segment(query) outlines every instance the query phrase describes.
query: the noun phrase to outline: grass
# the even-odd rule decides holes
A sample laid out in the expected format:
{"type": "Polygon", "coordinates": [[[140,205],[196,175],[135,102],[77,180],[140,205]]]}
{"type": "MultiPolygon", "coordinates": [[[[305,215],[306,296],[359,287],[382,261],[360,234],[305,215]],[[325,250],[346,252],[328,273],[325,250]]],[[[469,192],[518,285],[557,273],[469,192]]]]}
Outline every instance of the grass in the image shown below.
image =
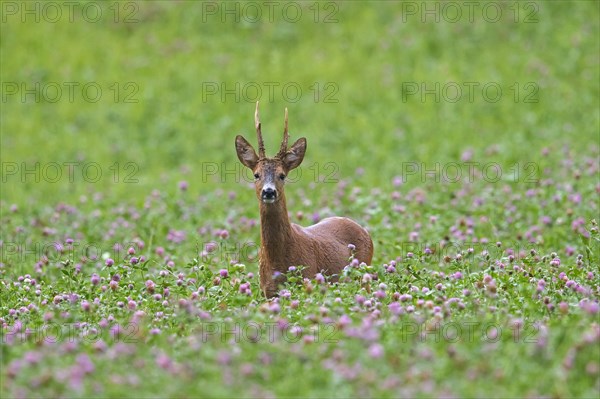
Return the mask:
{"type": "Polygon", "coordinates": [[[422,2],[292,3],[269,19],[263,3],[259,23],[244,3],[152,2],[76,3],[73,23],[64,15],[55,24],[39,2],[2,2],[1,51],[2,108],[0,121],[2,169],[0,261],[1,397],[525,397],[597,397],[600,390],[599,264],[598,227],[599,160],[598,2],[500,3],[502,14],[496,23],[478,2],[470,23],[466,8],[456,24],[442,3],[426,3],[440,8],[438,14],[422,15],[422,2]],[[267,153],[274,153],[279,143],[285,106],[289,109],[291,138],[308,137],[307,156],[286,190],[291,220],[304,226],[331,215],[349,216],[370,229],[376,247],[372,265],[349,264],[339,285],[304,279],[292,271],[277,300],[265,301],[258,286],[259,215],[253,189],[236,158],[233,142],[239,132],[255,143],[252,115],[259,98],[267,153]],[[103,16],[95,23],[82,11],[99,5],[103,16]],[[38,3],[40,22],[21,11],[38,3]],[[296,4],[303,12],[295,23],[291,20],[296,4]],[[99,86],[102,96],[90,100],[99,86]],[[225,13],[237,4],[238,14],[225,13]]]}

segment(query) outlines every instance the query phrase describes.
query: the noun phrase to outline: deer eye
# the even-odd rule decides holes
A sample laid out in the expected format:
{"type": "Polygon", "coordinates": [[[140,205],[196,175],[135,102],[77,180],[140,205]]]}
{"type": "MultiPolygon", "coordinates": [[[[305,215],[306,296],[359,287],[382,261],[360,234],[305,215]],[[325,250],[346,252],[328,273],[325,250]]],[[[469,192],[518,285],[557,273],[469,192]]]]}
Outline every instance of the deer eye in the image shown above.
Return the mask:
{"type": "Polygon", "coordinates": [[[260,174],[256,173],[255,172],[254,177],[255,179],[259,179],[260,178],[260,174]]]}
{"type": "Polygon", "coordinates": [[[286,176],[286,175],[282,173],[282,174],[279,175],[279,177],[281,180],[285,180],[286,176]]]}

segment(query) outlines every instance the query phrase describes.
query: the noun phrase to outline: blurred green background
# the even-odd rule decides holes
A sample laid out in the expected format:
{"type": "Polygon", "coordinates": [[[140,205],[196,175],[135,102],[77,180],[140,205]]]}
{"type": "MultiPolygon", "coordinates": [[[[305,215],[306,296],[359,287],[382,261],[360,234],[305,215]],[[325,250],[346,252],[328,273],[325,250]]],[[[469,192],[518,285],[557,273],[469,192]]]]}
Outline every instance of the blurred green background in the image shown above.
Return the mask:
{"type": "MultiPolygon", "coordinates": [[[[472,5],[438,2],[316,2],[266,3],[173,1],[125,2],[78,2],[70,9],[57,3],[61,16],[45,2],[2,2],[1,49],[2,108],[1,115],[2,199],[7,203],[30,204],[58,200],[68,202],[82,194],[101,192],[118,200],[140,201],[152,188],[175,191],[180,180],[187,180],[191,193],[202,194],[218,188],[241,191],[245,200],[255,195],[230,174],[222,178],[208,171],[239,168],[233,145],[235,135],[241,133],[256,144],[253,122],[254,102],[259,98],[267,152],[274,155],[281,139],[284,107],[289,107],[291,140],[306,135],[309,144],[301,184],[308,185],[316,169],[325,177],[333,170],[324,168],[325,162],[335,162],[336,180],[355,175],[357,167],[365,169],[361,181],[368,189],[389,183],[402,173],[402,161],[428,165],[461,160],[462,153],[472,150],[471,162],[499,162],[505,173],[514,163],[537,162],[546,146],[551,154],[549,162],[558,162],[564,144],[575,152],[598,146],[599,102],[598,1],[478,2],[472,5]],[[36,171],[22,176],[23,168],[36,171]],[[54,162],[61,166],[58,179],[54,162]]],[[[333,191],[333,187],[316,183],[313,188],[333,191]]],[[[405,184],[417,186],[423,182],[413,178],[405,184]]]]}

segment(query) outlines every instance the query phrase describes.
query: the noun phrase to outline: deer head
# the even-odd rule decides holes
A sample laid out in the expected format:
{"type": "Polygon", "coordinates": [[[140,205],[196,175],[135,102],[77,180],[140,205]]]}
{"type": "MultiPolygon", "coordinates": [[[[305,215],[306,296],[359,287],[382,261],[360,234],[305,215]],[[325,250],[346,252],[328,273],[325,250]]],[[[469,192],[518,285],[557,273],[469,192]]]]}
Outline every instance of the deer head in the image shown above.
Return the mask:
{"type": "Polygon", "coordinates": [[[286,177],[289,172],[300,165],[304,157],[307,143],[305,138],[299,138],[288,150],[288,116],[287,107],[285,110],[283,138],[279,151],[276,156],[272,158],[266,157],[258,110],[259,104],[257,101],[255,115],[255,125],[258,141],[258,155],[252,146],[245,138],[240,135],[236,136],[235,144],[238,158],[242,164],[252,170],[255,180],[255,187],[257,198],[265,204],[272,204],[279,200],[283,195],[283,189],[286,177]]]}

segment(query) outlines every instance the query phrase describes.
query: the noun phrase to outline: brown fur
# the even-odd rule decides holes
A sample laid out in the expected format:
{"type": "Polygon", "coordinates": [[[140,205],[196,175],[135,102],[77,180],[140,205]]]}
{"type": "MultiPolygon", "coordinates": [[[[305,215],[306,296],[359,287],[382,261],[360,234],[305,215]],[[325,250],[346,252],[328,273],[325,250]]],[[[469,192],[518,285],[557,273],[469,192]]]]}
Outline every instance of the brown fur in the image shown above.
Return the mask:
{"type": "MultiPolygon", "coordinates": [[[[241,136],[236,136],[236,151],[241,162],[259,176],[254,183],[259,202],[261,229],[261,244],[259,258],[260,282],[261,289],[267,298],[275,296],[289,266],[305,266],[302,273],[304,277],[312,278],[319,272],[332,277],[331,281],[335,281],[343,269],[349,262],[350,252],[348,245],[355,244],[355,258],[370,265],[373,254],[373,244],[369,233],[358,224],[350,219],[342,217],[333,217],[327,218],[314,225],[305,228],[290,222],[287,211],[284,189],[284,176],[302,162],[306,147],[306,140],[302,138],[295,142],[287,152],[284,147],[275,158],[259,157],[249,143],[241,136]],[[272,203],[265,203],[261,198],[265,180],[274,183],[278,198],[272,203]],[[276,271],[283,275],[276,279],[272,278],[276,271]]],[[[260,147],[262,142],[257,104],[256,124],[260,147]]],[[[287,109],[286,111],[286,128],[284,132],[284,143],[287,144],[287,109]]]]}
{"type": "Polygon", "coordinates": [[[373,254],[373,244],[369,233],[355,222],[348,218],[336,217],[327,218],[314,225],[305,228],[289,222],[284,196],[273,204],[260,203],[261,231],[261,242],[259,262],[260,266],[260,282],[261,288],[267,297],[273,297],[277,292],[277,285],[284,281],[282,277],[278,280],[273,279],[273,274],[276,270],[283,274],[288,270],[289,266],[306,266],[302,273],[304,277],[312,278],[319,272],[329,276],[333,276],[332,281],[336,281],[343,268],[348,265],[351,252],[348,248],[348,244],[355,244],[355,257],[360,261],[370,264],[373,254]]]}

